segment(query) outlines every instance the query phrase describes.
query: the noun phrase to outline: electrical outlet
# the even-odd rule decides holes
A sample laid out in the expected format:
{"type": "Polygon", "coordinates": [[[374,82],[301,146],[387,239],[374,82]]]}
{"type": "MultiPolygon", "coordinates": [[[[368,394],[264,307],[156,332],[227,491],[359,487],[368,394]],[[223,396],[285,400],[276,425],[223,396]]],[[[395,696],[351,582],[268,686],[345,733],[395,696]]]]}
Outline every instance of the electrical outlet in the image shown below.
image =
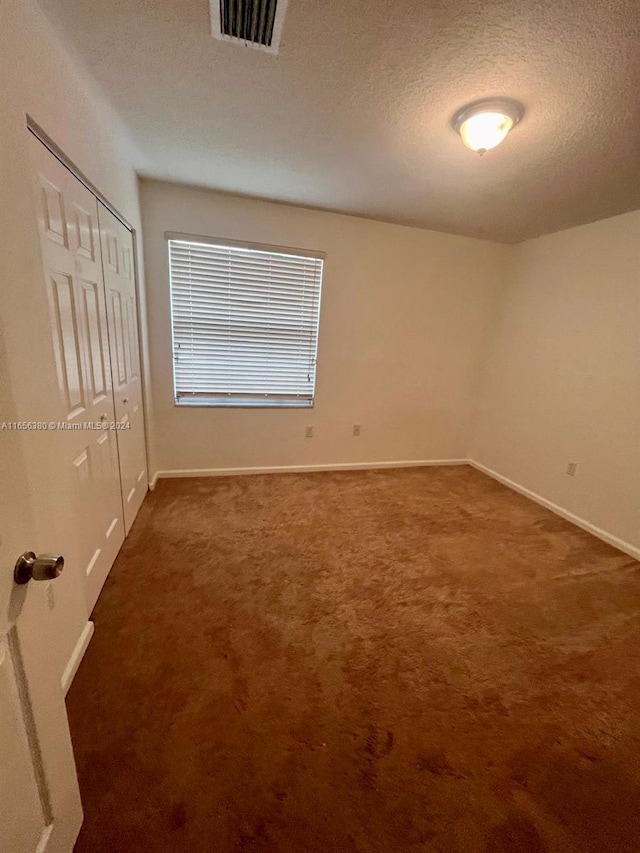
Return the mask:
{"type": "Polygon", "coordinates": [[[353,433],[352,433],[354,437],[360,436],[361,430],[361,425],[357,424],[356,423],[353,427],[353,433]]]}
{"type": "Polygon", "coordinates": [[[314,436],[314,427],[310,425],[306,427],[305,434],[305,438],[313,438],[314,436]]]}
{"type": "Polygon", "coordinates": [[[569,462],[567,465],[566,473],[570,476],[575,476],[577,470],[578,464],[577,462],[569,462]]]}

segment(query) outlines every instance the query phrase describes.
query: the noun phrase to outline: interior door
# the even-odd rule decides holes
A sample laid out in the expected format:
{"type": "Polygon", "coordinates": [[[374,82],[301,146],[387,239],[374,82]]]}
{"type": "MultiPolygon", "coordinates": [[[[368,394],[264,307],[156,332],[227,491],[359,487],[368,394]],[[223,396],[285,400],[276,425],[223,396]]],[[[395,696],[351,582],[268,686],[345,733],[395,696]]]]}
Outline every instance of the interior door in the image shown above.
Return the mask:
{"type": "Polygon", "coordinates": [[[58,397],[61,404],[56,429],[61,435],[59,442],[75,479],[75,501],[82,547],[81,559],[88,612],[92,610],[125,536],[120,486],[115,416],[112,388],[107,323],[98,221],[98,203],[94,195],[34,137],[30,136],[38,214],[39,231],[44,269],[43,296],[48,306],[55,351],[58,397]]]}
{"type": "Polygon", "coordinates": [[[0,629],[0,803],[0,848],[6,853],[70,853],[82,822],[82,810],[62,688],[48,652],[43,634],[51,620],[44,590],[10,590],[12,563],[17,555],[18,540],[35,542],[35,530],[28,534],[29,523],[22,518],[10,537],[3,537],[0,549],[0,564],[4,589],[0,589],[0,599],[8,600],[11,617],[0,629]]]}
{"type": "Polygon", "coordinates": [[[24,261],[20,273],[4,279],[0,313],[0,849],[5,853],[70,853],[82,821],[82,811],[62,685],[64,670],[73,661],[73,651],[88,624],[79,563],[80,554],[73,503],[74,475],[61,452],[59,432],[28,427],[59,418],[55,364],[49,329],[49,319],[40,269],[25,269],[24,261]],[[67,562],[60,578],[15,584],[14,567],[23,551],[50,552],[57,548],[67,562]]]}
{"type": "Polygon", "coordinates": [[[148,489],[145,431],[143,408],[135,280],[133,259],[134,255],[132,233],[100,202],[98,211],[109,330],[109,340],[117,429],[116,433],[118,445],[125,527],[128,534],[148,489]]]}
{"type": "Polygon", "coordinates": [[[10,772],[0,774],[0,796],[3,806],[0,812],[0,839],[6,851],[35,851],[46,826],[42,803],[40,799],[24,721],[24,712],[18,690],[17,663],[13,660],[6,634],[0,641],[0,746],[5,766],[10,772]]]}

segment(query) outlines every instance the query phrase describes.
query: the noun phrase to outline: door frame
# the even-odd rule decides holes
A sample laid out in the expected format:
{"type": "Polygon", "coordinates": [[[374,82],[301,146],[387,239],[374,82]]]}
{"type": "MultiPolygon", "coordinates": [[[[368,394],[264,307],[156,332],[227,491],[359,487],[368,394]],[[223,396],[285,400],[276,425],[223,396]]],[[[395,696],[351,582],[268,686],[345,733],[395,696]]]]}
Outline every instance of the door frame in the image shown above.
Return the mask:
{"type": "Polygon", "coordinates": [[[94,185],[55,142],[30,115],[26,114],[26,129],[41,142],[112,214],[131,232],[133,243],[133,268],[137,314],[138,337],[140,353],[142,396],[144,420],[145,452],[147,467],[148,490],[152,489],[149,473],[151,469],[150,458],[150,408],[148,400],[148,390],[146,378],[148,367],[148,360],[143,341],[147,339],[143,332],[141,320],[143,314],[141,310],[141,302],[138,253],[139,243],[137,231],[109,200],[94,185]]]}

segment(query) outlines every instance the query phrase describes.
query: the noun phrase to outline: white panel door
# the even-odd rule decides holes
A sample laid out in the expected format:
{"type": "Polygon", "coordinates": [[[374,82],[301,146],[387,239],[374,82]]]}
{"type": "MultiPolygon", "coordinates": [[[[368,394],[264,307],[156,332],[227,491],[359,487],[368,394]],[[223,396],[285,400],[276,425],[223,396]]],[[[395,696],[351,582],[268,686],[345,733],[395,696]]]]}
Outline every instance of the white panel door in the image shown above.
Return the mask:
{"type": "Polygon", "coordinates": [[[38,785],[25,722],[25,709],[22,704],[16,667],[9,645],[9,639],[7,635],[0,638],[0,746],[3,764],[11,772],[0,774],[0,842],[4,851],[35,851],[49,822],[45,819],[44,807],[39,795],[38,785]]]}
{"type": "Polygon", "coordinates": [[[88,612],[92,610],[124,538],[124,523],[120,488],[115,416],[112,390],[107,323],[98,221],[97,201],[94,195],[34,137],[30,137],[38,211],[38,220],[44,270],[43,296],[48,304],[57,370],[57,388],[60,405],[57,430],[64,434],[58,444],[74,477],[76,506],[80,521],[78,531],[82,541],[82,563],[88,612]]]}
{"type": "MultiPolygon", "coordinates": [[[[82,822],[82,811],[63,693],[55,669],[50,664],[41,634],[49,616],[44,598],[36,591],[28,602],[24,594],[17,593],[12,600],[16,606],[15,621],[0,630],[0,848],[5,853],[70,853],[82,822]]],[[[5,591],[11,576],[12,562],[17,555],[2,546],[0,555],[5,591]]],[[[26,527],[23,522],[15,531],[25,535],[26,527]]]]}
{"type": "Polygon", "coordinates": [[[142,402],[142,391],[132,233],[108,210],[99,202],[99,222],[109,330],[109,339],[116,419],[118,426],[117,435],[125,526],[128,533],[148,489],[144,416],[142,402]]]}

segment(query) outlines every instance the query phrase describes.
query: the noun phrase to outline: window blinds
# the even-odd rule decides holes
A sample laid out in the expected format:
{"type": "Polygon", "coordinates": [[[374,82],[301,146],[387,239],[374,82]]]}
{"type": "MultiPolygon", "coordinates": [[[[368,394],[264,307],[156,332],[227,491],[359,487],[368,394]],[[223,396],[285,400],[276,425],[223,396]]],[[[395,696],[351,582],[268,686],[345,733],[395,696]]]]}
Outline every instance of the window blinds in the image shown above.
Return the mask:
{"type": "Polygon", "coordinates": [[[316,357],[323,262],[321,258],[261,248],[193,241],[186,239],[169,239],[175,400],[181,404],[255,406],[265,405],[312,406],[314,397],[316,357]]]}

